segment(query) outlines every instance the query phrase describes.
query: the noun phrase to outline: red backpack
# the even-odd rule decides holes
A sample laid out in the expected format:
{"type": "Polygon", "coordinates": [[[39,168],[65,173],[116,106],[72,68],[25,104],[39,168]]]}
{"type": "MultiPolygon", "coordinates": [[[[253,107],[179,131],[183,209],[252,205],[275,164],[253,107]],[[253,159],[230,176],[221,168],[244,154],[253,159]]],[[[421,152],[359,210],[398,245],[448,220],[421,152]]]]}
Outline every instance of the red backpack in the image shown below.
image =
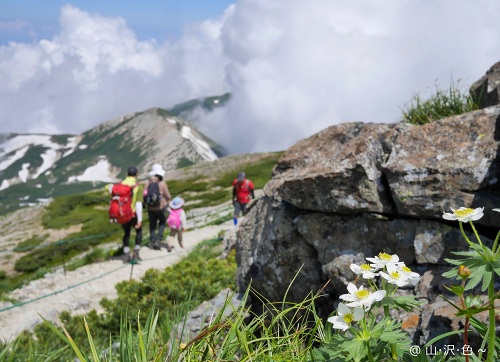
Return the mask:
{"type": "Polygon", "coordinates": [[[114,185],[111,192],[112,196],[111,200],[109,204],[109,214],[110,222],[116,222],[120,224],[126,224],[133,218],[134,214],[132,207],[133,190],[135,186],[130,186],[120,183],[114,185]]]}

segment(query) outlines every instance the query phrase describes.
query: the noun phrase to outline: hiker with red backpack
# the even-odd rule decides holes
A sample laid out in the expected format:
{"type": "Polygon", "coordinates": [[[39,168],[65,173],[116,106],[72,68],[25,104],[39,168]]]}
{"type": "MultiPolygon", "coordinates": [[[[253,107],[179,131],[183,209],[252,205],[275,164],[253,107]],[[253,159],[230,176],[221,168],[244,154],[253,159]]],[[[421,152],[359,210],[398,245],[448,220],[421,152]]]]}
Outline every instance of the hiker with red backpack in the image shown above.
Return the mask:
{"type": "Polygon", "coordinates": [[[187,222],[186,214],[182,207],[185,201],[180,197],[175,197],[170,203],[168,208],[169,214],[167,221],[168,225],[170,229],[170,239],[167,245],[167,249],[169,253],[173,248],[173,244],[175,240],[175,236],[177,235],[178,240],[180,248],[184,248],[182,241],[184,240],[182,236],[186,226],[187,222]]]}
{"type": "Polygon", "coordinates": [[[110,221],[121,224],[124,232],[123,240],[123,254],[122,259],[124,263],[141,260],[139,255],[142,239],[142,203],[137,200],[138,186],[137,177],[138,169],[132,166],[127,169],[127,177],[120,183],[109,185],[108,189],[112,195],[109,208],[109,213],[110,221]],[[130,254],[130,237],[132,228],[136,230],[134,251],[132,257],[130,254]]]}
{"type": "Polygon", "coordinates": [[[161,164],[154,164],[149,174],[151,178],[146,182],[143,193],[144,199],[144,203],[147,207],[149,220],[149,224],[151,247],[156,250],[160,250],[165,228],[166,220],[166,207],[171,199],[171,195],[167,185],[163,178],[165,171],[161,164]]]}
{"type": "Polygon", "coordinates": [[[241,213],[245,215],[247,210],[246,209],[247,205],[250,201],[250,196],[253,200],[255,198],[254,191],[254,185],[252,181],[245,178],[245,172],[240,172],[237,177],[232,183],[233,189],[233,204],[234,208],[233,221],[234,225],[237,225],[238,221],[239,214],[241,213]]]}

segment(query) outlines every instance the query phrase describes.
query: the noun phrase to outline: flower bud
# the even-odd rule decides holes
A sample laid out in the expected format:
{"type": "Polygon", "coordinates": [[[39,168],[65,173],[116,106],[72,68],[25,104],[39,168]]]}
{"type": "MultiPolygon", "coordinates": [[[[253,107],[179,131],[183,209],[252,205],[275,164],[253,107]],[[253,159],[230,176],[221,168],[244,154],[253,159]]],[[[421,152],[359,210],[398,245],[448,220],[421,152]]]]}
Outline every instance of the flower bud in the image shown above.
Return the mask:
{"type": "Polygon", "coordinates": [[[470,275],[471,273],[470,269],[463,265],[460,265],[458,269],[458,274],[463,280],[467,279],[470,275]]]}

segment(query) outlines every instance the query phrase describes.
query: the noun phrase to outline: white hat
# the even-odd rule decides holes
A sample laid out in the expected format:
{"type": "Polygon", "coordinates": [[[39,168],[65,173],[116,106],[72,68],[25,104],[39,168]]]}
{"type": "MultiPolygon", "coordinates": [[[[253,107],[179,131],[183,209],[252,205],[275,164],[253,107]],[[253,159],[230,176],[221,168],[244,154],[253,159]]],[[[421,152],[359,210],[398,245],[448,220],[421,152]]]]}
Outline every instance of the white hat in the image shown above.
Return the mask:
{"type": "Polygon", "coordinates": [[[149,173],[150,176],[159,175],[163,177],[166,171],[163,169],[162,165],[158,164],[154,164],[152,167],[152,169],[149,173]]]}
{"type": "Polygon", "coordinates": [[[178,209],[182,207],[184,203],[184,200],[180,197],[175,197],[169,204],[170,208],[176,210],[174,209],[178,209]]]}

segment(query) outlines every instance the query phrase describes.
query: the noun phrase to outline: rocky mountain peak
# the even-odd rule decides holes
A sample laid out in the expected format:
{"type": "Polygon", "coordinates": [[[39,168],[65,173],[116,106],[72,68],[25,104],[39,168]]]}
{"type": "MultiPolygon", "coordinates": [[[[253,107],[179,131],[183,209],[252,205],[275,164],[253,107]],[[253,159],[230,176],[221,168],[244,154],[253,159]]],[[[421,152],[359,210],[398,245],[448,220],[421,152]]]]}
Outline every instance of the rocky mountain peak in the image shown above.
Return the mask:
{"type": "Polygon", "coordinates": [[[125,176],[126,169],[131,165],[137,166],[140,171],[139,179],[145,179],[153,163],[160,163],[166,171],[170,171],[193,164],[215,161],[223,152],[222,148],[200,132],[189,122],[165,110],[158,108],[152,108],[145,111],[124,115],[105,122],[79,135],[10,134],[0,136],[0,199],[5,207],[2,213],[45,200],[50,197],[63,194],[84,192],[97,187],[101,184],[117,181],[125,176]]]}

